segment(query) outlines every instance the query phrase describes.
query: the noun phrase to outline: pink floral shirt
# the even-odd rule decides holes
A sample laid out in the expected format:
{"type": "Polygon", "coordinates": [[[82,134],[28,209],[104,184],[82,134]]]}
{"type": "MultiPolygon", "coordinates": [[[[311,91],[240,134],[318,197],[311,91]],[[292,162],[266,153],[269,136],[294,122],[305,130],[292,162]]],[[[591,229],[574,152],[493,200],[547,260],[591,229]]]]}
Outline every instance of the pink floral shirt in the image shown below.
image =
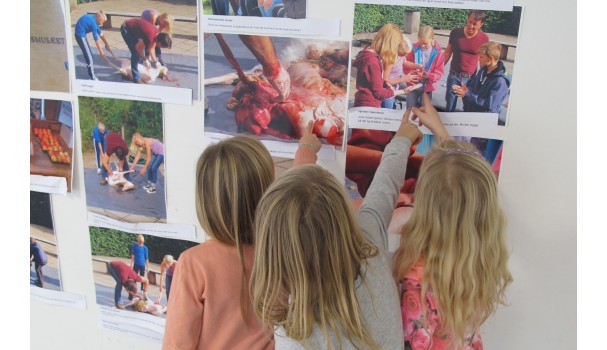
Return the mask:
{"type": "MultiPolygon", "coordinates": [[[[401,309],[403,321],[404,338],[405,342],[410,344],[412,350],[435,350],[452,349],[452,337],[442,329],[442,323],[431,289],[427,291],[425,297],[425,305],[426,309],[422,310],[421,296],[422,282],[424,270],[423,260],[419,260],[409,271],[403,278],[401,285],[401,309]],[[424,327],[424,313],[427,321],[427,327],[424,327]]],[[[473,332],[467,335],[464,346],[461,350],[483,350],[482,341],[479,332],[473,332]]]]}

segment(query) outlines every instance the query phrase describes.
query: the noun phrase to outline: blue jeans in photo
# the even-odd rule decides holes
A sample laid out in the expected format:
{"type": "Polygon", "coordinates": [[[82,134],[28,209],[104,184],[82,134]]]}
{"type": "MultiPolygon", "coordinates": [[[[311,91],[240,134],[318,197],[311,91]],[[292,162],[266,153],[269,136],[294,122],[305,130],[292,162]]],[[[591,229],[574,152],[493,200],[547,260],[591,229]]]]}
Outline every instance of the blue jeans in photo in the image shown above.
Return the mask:
{"type": "Polygon", "coordinates": [[[138,39],[130,34],[125,24],[123,24],[120,29],[123,39],[127,45],[131,54],[130,60],[131,64],[131,68],[133,79],[132,77],[133,82],[138,82],[141,78],[140,74],[138,70],[138,64],[142,62],[142,61],[135,47],[138,41],[138,39]]]}
{"type": "Polygon", "coordinates": [[[170,275],[166,275],[166,285],[165,292],[166,290],[167,303],[169,299],[169,297],[172,281],[172,277],[174,277],[170,275]]]}
{"type": "Polygon", "coordinates": [[[108,269],[110,273],[110,274],[114,279],[116,282],[115,290],[114,293],[115,305],[119,305],[121,298],[121,293],[123,285],[117,272],[112,266],[108,264],[108,269]]]}
{"type": "Polygon", "coordinates": [[[164,162],[164,155],[160,154],[159,154],[152,156],[152,159],[149,164],[147,174],[148,172],[148,179],[152,184],[156,184],[158,171],[159,166],[164,162]]]}
{"type": "MultiPolygon", "coordinates": [[[[143,277],[145,277],[145,270],[146,270],[145,266],[134,264],[133,270],[138,274],[143,277]]],[[[141,291],[144,291],[144,284],[142,281],[141,286],[141,291]]]]}
{"type": "Polygon", "coordinates": [[[382,108],[394,109],[395,102],[396,98],[394,97],[389,97],[391,98],[384,99],[382,100],[381,107],[382,108]]]}
{"type": "Polygon", "coordinates": [[[447,89],[445,98],[446,100],[446,107],[445,112],[454,112],[456,108],[457,104],[458,96],[453,92],[452,85],[458,85],[465,84],[469,81],[470,77],[462,77],[456,74],[450,72],[447,79],[447,89]]]}

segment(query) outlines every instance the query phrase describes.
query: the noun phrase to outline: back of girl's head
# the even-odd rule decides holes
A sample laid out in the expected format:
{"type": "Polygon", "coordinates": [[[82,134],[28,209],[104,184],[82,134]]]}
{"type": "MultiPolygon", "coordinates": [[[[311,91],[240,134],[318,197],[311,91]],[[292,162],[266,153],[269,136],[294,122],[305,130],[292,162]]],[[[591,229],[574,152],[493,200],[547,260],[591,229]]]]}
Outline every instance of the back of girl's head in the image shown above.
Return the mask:
{"type": "Polygon", "coordinates": [[[418,38],[421,39],[429,40],[434,39],[435,36],[434,31],[432,26],[427,25],[421,27],[418,32],[418,38]]]}
{"type": "Polygon", "coordinates": [[[505,242],[505,218],[499,204],[496,178],[490,166],[472,144],[448,140],[434,145],[423,162],[415,191],[415,209],[409,221],[403,226],[400,246],[395,255],[395,275],[400,279],[421,258],[424,263],[424,279],[422,289],[423,294],[431,285],[444,324],[455,336],[455,341],[462,342],[466,332],[477,329],[495,310],[497,303],[505,304],[504,291],[512,279],[507,267],[509,254],[505,242]]]}
{"type": "Polygon", "coordinates": [[[403,38],[400,29],[392,23],[388,23],[381,27],[373,39],[371,46],[380,57],[385,64],[389,65],[395,63],[398,53],[399,47],[402,47],[403,38]]]}
{"type": "Polygon", "coordinates": [[[196,208],[199,221],[203,229],[216,240],[224,244],[236,246],[240,256],[241,274],[240,303],[242,318],[247,328],[247,309],[250,302],[246,281],[244,255],[244,245],[254,244],[256,240],[253,229],[254,217],[257,206],[263,194],[274,179],[274,167],[272,159],[266,148],[259,140],[243,136],[237,136],[221,141],[206,148],[198,160],[196,175],[196,208]]]}
{"type": "Polygon", "coordinates": [[[198,219],[203,229],[211,236],[219,242],[230,245],[254,244],[253,226],[254,214],[258,203],[264,192],[274,179],[274,166],[271,156],[263,144],[258,140],[243,136],[238,136],[218,142],[206,148],[198,160],[196,175],[196,206],[198,219]]]}
{"type": "Polygon", "coordinates": [[[338,180],[327,171],[316,165],[306,165],[291,169],[273,183],[260,202],[255,222],[255,229],[257,237],[255,259],[251,280],[251,286],[254,310],[264,323],[274,325],[283,325],[288,336],[301,342],[311,334],[314,322],[326,333],[329,329],[336,333],[342,332],[351,339],[358,339],[367,344],[374,344],[365,328],[355,295],[354,284],[359,275],[361,266],[367,258],[376,254],[376,248],[368,241],[359,228],[350,200],[338,180]]]}

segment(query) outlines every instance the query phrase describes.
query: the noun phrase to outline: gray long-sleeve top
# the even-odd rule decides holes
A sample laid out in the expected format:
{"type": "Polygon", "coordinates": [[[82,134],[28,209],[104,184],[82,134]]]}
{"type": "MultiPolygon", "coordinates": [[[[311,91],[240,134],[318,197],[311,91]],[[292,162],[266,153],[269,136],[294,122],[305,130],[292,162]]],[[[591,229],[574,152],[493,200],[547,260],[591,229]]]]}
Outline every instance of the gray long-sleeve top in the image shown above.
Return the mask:
{"type": "MultiPolygon", "coordinates": [[[[404,340],[398,291],[391,272],[392,266],[388,250],[388,228],[405,175],[407,161],[411,145],[411,141],[405,137],[394,137],[390,143],[385,148],[380,165],[368,190],[367,195],[359,211],[358,221],[361,228],[374,245],[378,246],[379,254],[372,258],[368,259],[366,264],[361,267],[364,276],[365,282],[359,277],[356,281],[356,295],[366,322],[367,328],[375,342],[383,349],[395,350],[404,349],[404,340]]],[[[280,327],[276,329],[275,348],[288,350],[305,349],[301,344],[286,337],[284,329],[280,327]]],[[[322,349],[326,347],[323,333],[319,326],[315,324],[312,335],[306,340],[307,349],[322,349]]],[[[356,349],[345,335],[341,334],[342,350],[356,349]]],[[[333,349],[339,349],[336,334],[330,333],[330,343],[333,349]]]]}

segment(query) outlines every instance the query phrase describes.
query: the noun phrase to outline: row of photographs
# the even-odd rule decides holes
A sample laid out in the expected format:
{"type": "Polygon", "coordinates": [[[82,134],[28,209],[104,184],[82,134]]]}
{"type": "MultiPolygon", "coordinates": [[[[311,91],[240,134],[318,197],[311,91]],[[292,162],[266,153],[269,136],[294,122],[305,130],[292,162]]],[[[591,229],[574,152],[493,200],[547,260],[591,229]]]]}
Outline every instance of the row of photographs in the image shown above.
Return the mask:
{"type": "MultiPolygon", "coordinates": [[[[239,21],[252,18],[269,21],[277,19],[298,23],[298,19],[306,17],[306,1],[243,2],[223,0],[192,2],[143,0],[135,5],[127,0],[80,3],[66,11],[62,0],[32,1],[31,18],[40,18],[30,24],[31,90],[70,92],[70,76],[74,77],[72,88],[78,95],[186,104],[202,98],[214,117],[210,127],[230,130],[236,128],[280,138],[297,137],[299,132],[294,109],[319,123],[328,123],[338,131],[320,133],[331,144],[341,144],[347,109],[357,105],[356,93],[371,88],[369,81],[361,81],[360,72],[368,47],[380,47],[387,38],[376,38],[386,24],[393,23],[400,29],[413,52],[399,57],[390,74],[392,80],[419,73],[414,82],[392,84],[396,90],[421,91],[416,83],[423,83],[427,92],[432,92],[433,105],[440,110],[450,112],[497,112],[499,125],[506,125],[522,9],[516,5],[511,11],[487,10],[478,24],[469,22],[468,10],[460,8],[442,8],[396,5],[376,5],[377,1],[355,3],[353,36],[351,41],[322,40],[280,35],[262,36],[243,31],[240,36],[225,31],[199,31],[201,18],[237,16],[239,21]],[[254,94],[253,102],[260,106],[263,92],[268,92],[272,107],[279,101],[290,104],[284,108],[261,107],[277,115],[269,121],[280,125],[286,120],[289,127],[267,127],[266,121],[252,121],[250,116],[239,113],[248,96],[254,94]],[[478,44],[472,42],[489,41],[499,46],[498,70],[489,76],[480,74],[488,58],[479,64],[478,44]],[[466,103],[455,86],[473,79],[475,70],[479,72],[473,92],[485,101],[466,103]],[[421,43],[437,50],[429,58],[418,51],[421,43]],[[282,87],[290,79],[292,94],[282,87]],[[222,116],[235,122],[221,124],[222,116]],[[271,83],[267,90],[260,81],[271,83]],[[427,64],[422,69],[421,60],[425,58],[427,64]],[[471,43],[461,41],[463,34],[471,43]],[[490,89],[484,84],[498,84],[490,89]],[[205,70],[201,75],[199,62],[205,70]]],[[[404,108],[414,100],[416,94],[406,93],[381,105],[386,108],[404,108]]],[[[384,3],[410,3],[405,1],[384,3]]]]}
{"type": "MultiPolygon", "coordinates": [[[[90,213],[129,224],[146,223],[167,223],[164,126],[163,108],[161,103],[89,97],[79,97],[79,135],[87,208],[90,213]]],[[[71,102],[36,98],[31,98],[30,103],[30,180],[31,190],[54,193],[46,179],[60,179],[70,193],[72,189],[73,159],[75,152],[73,113],[71,102]]],[[[349,129],[346,155],[345,178],[355,198],[363,197],[376,169],[383,149],[393,135],[391,131],[363,129],[349,129]]],[[[492,138],[455,135],[459,139],[473,143],[491,164],[499,176],[503,141],[492,138]]],[[[415,179],[419,165],[428,151],[433,139],[432,134],[425,134],[422,143],[414,147],[411,157],[411,173],[407,173],[407,178],[415,179]]],[[[292,166],[292,158],[273,156],[279,175],[292,166]]],[[[210,135],[217,130],[206,127],[206,132],[210,135]]]]}

